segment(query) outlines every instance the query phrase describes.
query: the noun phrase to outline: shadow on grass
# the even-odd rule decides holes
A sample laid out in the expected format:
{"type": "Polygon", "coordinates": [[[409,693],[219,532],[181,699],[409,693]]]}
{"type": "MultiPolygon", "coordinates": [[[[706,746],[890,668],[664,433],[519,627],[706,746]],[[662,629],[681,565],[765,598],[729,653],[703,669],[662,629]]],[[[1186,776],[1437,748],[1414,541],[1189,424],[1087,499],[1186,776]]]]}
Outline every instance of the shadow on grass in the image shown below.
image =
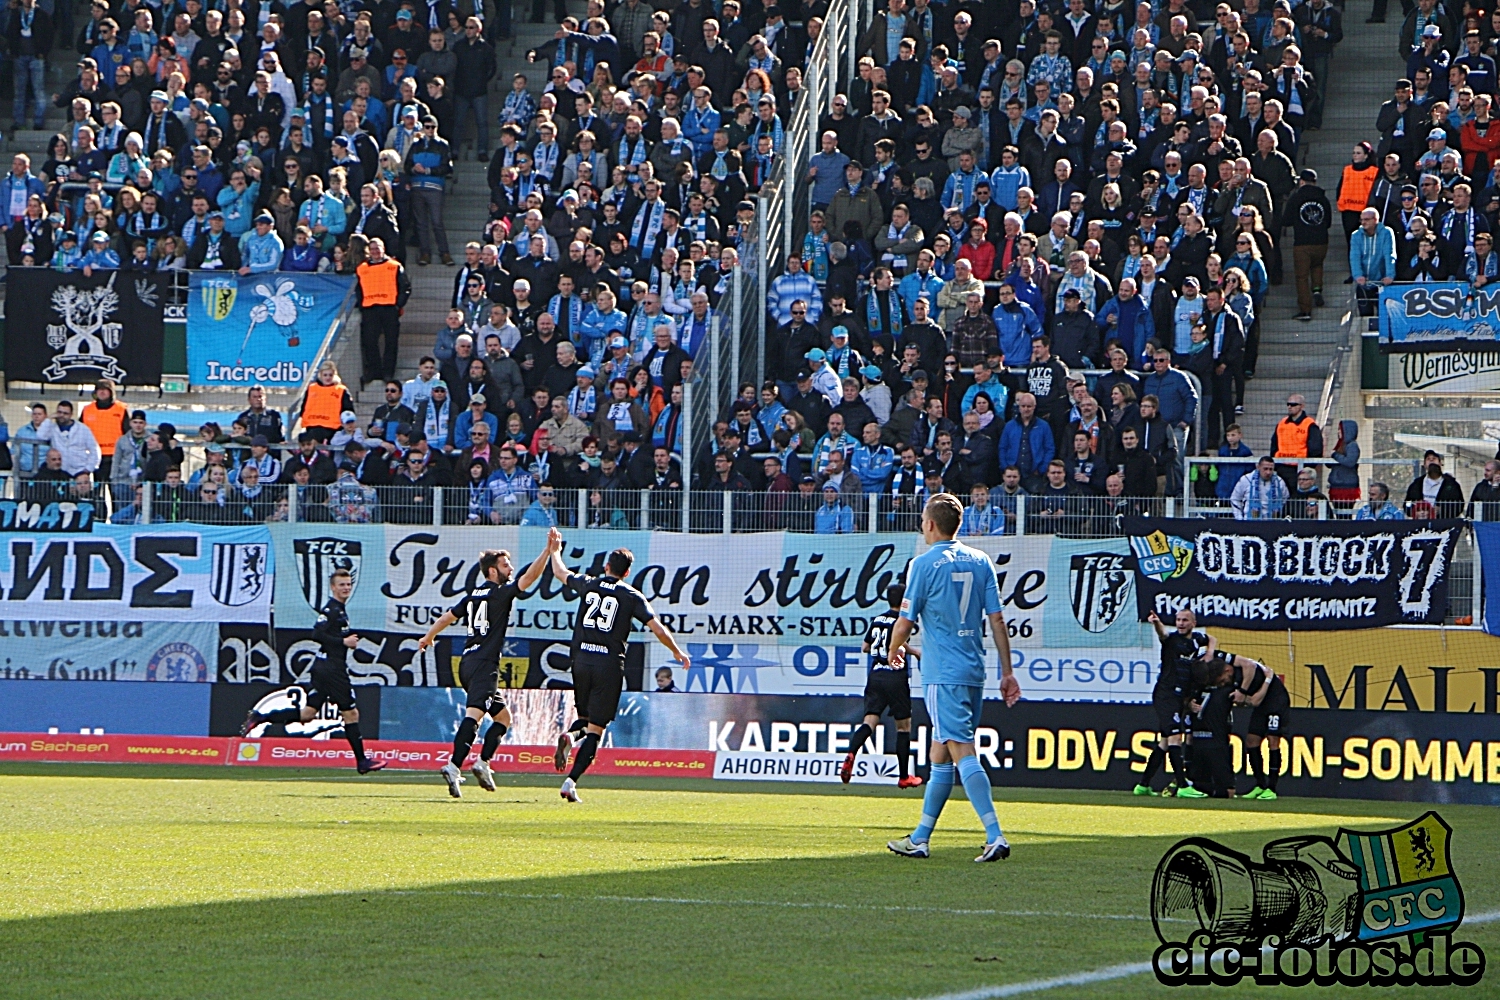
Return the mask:
{"type": "MultiPolygon", "coordinates": [[[[697,864],[676,868],[574,876],[504,877],[528,862],[507,852],[504,827],[472,844],[474,879],[394,891],[296,896],[297,870],[310,865],[344,869],[351,888],[361,882],[360,858],[324,855],[313,840],[286,858],[286,897],[0,922],[0,996],[49,997],[506,997],[709,998],[917,997],[1147,960],[1155,944],[1146,904],[1151,873],[1174,838],[1098,838],[1019,846],[1013,860],[1002,864],[976,866],[977,837],[939,831],[932,860],[916,861],[891,857],[876,840],[868,853],[828,858],[697,864]]],[[[1267,838],[1251,835],[1240,839],[1248,849],[1267,838]]],[[[1158,989],[1148,977],[1139,977],[1142,992],[1158,989]]]]}

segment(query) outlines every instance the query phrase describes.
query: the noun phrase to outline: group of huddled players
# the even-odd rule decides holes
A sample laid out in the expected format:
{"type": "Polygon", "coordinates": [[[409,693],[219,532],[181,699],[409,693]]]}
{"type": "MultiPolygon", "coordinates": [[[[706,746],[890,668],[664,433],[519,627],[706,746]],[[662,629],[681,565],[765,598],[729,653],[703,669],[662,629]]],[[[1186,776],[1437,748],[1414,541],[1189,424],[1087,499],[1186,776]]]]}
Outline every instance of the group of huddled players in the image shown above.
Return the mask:
{"type": "Polygon", "coordinates": [[[1175,612],[1174,628],[1168,628],[1154,612],[1148,617],[1162,646],[1161,666],[1152,700],[1158,721],[1159,739],[1133,792],[1140,797],[1156,794],[1151,783],[1165,761],[1170,763],[1172,775],[1161,796],[1184,798],[1233,798],[1237,793],[1230,738],[1235,707],[1251,711],[1244,754],[1256,784],[1240,798],[1274,800],[1282,762],[1282,741],[1291,701],[1283,680],[1261,662],[1220,649],[1215,638],[1197,628],[1195,612],[1185,609],[1175,612]],[[1268,760],[1262,761],[1262,743],[1266,744],[1268,760]]]}

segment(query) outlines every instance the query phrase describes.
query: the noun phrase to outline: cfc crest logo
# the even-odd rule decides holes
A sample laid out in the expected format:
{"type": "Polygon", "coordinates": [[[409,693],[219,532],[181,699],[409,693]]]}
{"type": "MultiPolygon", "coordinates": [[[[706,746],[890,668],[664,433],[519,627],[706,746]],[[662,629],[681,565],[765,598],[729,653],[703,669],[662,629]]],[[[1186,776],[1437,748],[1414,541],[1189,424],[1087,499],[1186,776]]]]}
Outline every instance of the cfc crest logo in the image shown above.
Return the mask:
{"type": "Polygon", "coordinates": [[[1187,571],[1192,561],[1194,550],[1193,543],[1178,536],[1169,536],[1158,529],[1145,536],[1133,536],[1129,539],[1141,573],[1163,582],[1180,577],[1187,571]]]}
{"type": "Polygon", "coordinates": [[[1125,609],[1133,604],[1134,580],[1128,557],[1117,553],[1102,552],[1072,555],[1070,560],[1069,579],[1072,612],[1079,625],[1092,634],[1104,632],[1120,618],[1125,609]]]}
{"type": "Polygon", "coordinates": [[[1176,844],[1159,862],[1152,885],[1152,920],[1161,943],[1152,962],[1159,981],[1167,985],[1233,985],[1251,975],[1261,985],[1427,986],[1472,985],[1483,977],[1487,958],[1477,945],[1451,940],[1464,915],[1464,898],[1449,857],[1452,828],[1434,811],[1403,826],[1379,832],[1338,831],[1336,839],[1310,835],[1266,843],[1260,861],[1211,840],[1195,837],[1176,844]]]}
{"type": "Polygon", "coordinates": [[[233,276],[218,278],[206,278],[203,283],[200,292],[204,309],[209,319],[215,322],[222,322],[230,317],[233,311],[238,292],[238,279],[233,276]]]}

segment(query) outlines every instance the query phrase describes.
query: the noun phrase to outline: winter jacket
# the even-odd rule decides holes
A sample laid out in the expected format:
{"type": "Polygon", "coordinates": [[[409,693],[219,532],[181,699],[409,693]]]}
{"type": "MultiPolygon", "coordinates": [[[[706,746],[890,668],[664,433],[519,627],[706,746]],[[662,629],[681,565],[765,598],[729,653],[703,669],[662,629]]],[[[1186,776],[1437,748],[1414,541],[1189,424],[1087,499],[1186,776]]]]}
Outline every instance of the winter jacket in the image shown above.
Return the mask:
{"type": "Polygon", "coordinates": [[[1340,424],[1340,435],[1343,446],[1342,452],[1336,449],[1331,456],[1336,464],[1328,471],[1327,484],[1330,489],[1339,488],[1359,488],[1360,484],[1358,469],[1361,452],[1357,439],[1358,433],[1358,423],[1353,420],[1342,420],[1340,424]]]}

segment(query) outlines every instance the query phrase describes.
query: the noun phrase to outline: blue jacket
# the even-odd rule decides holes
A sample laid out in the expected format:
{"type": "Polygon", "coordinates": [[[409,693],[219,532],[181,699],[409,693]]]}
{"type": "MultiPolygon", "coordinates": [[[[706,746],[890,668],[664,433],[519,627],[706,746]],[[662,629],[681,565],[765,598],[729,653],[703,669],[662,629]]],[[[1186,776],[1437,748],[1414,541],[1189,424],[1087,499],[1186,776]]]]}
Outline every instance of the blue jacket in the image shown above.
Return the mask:
{"type": "Polygon", "coordinates": [[[1184,373],[1177,368],[1169,368],[1167,372],[1160,374],[1153,372],[1146,375],[1142,382],[1141,395],[1154,394],[1160,402],[1159,413],[1168,424],[1175,426],[1181,423],[1192,425],[1195,421],[1198,402],[1198,395],[1184,373]]]}
{"type": "Polygon", "coordinates": [[[816,509],[814,517],[814,531],[818,534],[846,534],[854,532],[854,522],[853,509],[839,500],[831,507],[826,504],[821,505],[816,509]]]}
{"type": "Polygon", "coordinates": [[[1390,228],[1379,224],[1373,238],[1367,235],[1362,227],[1356,230],[1351,239],[1349,253],[1351,276],[1357,280],[1362,277],[1372,283],[1388,278],[1394,279],[1396,275],[1396,252],[1394,236],[1390,228]]]}
{"type": "Polygon", "coordinates": [[[273,229],[263,237],[257,232],[250,232],[244,239],[241,246],[243,263],[255,274],[274,272],[280,268],[285,248],[280,238],[273,229]]]}
{"type": "Polygon", "coordinates": [[[46,193],[45,183],[29,171],[19,178],[12,173],[7,173],[0,183],[0,206],[4,206],[3,210],[8,214],[12,193],[19,188],[24,188],[27,198],[33,194],[44,197],[46,193]]]}
{"type": "Polygon", "coordinates": [[[249,182],[243,193],[238,193],[231,187],[227,185],[218,192],[217,203],[225,218],[225,230],[230,236],[239,237],[251,228],[255,203],[259,193],[259,181],[249,182]]]}
{"type": "MultiPolygon", "coordinates": [[[[466,408],[454,421],[453,434],[456,441],[468,441],[470,431],[474,423],[473,410],[466,408]]],[[[492,448],[499,440],[499,432],[500,428],[498,419],[494,414],[486,412],[483,418],[485,423],[490,426],[492,448]]]]}
{"type": "Polygon", "coordinates": [[[1154,319],[1150,310],[1146,308],[1137,294],[1123,304],[1117,295],[1107,301],[1097,314],[1096,321],[1102,336],[1106,341],[1111,335],[1109,319],[1112,315],[1118,318],[1114,333],[1127,348],[1133,362],[1144,357],[1146,344],[1155,334],[1154,319]]]}
{"type": "Polygon", "coordinates": [[[849,458],[850,468],[859,477],[864,493],[883,493],[890,478],[892,468],[895,462],[895,456],[892,448],[882,444],[872,449],[862,443],[854,449],[849,458]]]}
{"type": "Polygon", "coordinates": [[[1043,331],[1034,309],[1022,302],[1016,300],[1014,310],[1001,305],[996,306],[991,316],[999,333],[999,345],[1009,364],[1023,366],[1029,364],[1032,356],[1032,340],[1042,335],[1043,331]]]}
{"type": "MultiPolygon", "coordinates": [[[[1032,454],[1032,468],[1020,468],[1023,477],[1041,473],[1055,456],[1055,446],[1050,424],[1033,416],[1033,422],[1027,432],[1032,454]]],[[[1001,433],[999,444],[999,464],[1001,469],[1014,465],[1019,466],[1023,431],[1019,418],[1014,418],[1006,423],[1001,433]]]]}
{"type": "MultiPolygon", "coordinates": [[[[1229,500],[1238,481],[1248,472],[1254,471],[1254,464],[1240,465],[1216,465],[1217,475],[1215,494],[1221,500],[1229,500]]],[[[1227,442],[1221,443],[1218,449],[1218,455],[1222,457],[1251,457],[1254,452],[1242,441],[1236,448],[1231,449],[1227,442]]]]}

